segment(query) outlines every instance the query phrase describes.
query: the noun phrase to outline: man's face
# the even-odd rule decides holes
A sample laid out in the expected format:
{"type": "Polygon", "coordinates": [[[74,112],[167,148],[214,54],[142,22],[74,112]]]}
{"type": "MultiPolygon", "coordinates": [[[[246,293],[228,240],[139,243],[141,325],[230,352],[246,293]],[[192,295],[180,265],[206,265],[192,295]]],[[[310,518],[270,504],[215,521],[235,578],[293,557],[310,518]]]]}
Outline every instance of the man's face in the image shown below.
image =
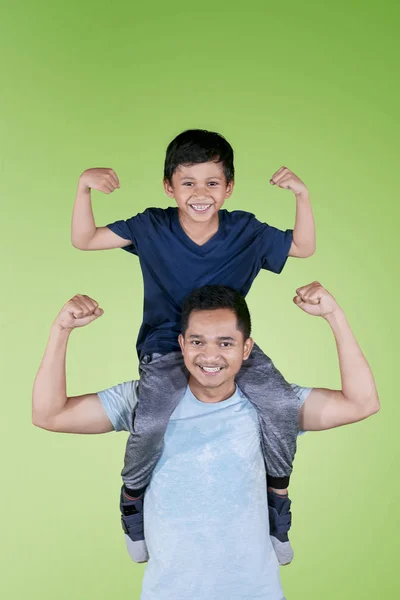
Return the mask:
{"type": "Polygon", "coordinates": [[[193,311],[190,315],[188,326],[184,336],[180,335],[179,340],[185,364],[190,374],[202,388],[226,388],[234,386],[235,377],[241,367],[243,360],[247,359],[250,354],[253,344],[251,337],[245,340],[242,332],[237,329],[237,318],[233,311],[225,309],[193,311]]]}
{"type": "Polygon", "coordinates": [[[184,219],[200,223],[206,223],[213,218],[224,203],[225,199],[229,198],[233,190],[233,181],[228,184],[225,177],[222,164],[214,162],[207,162],[188,166],[180,165],[173,175],[171,182],[164,181],[164,188],[167,195],[171,198],[175,198],[180,214],[184,219]]]}

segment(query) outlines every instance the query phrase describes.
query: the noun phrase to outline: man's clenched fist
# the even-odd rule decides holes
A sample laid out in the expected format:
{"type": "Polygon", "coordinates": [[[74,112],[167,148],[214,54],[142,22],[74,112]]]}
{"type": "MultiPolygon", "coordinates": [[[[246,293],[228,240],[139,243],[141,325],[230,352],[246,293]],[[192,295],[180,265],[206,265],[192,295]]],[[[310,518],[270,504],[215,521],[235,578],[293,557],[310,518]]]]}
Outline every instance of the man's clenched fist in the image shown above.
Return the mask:
{"type": "Polygon", "coordinates": [[[297,295],[293,298],[293,302],[302,309],[302,310],[311,315],[325,317],[334,313],[339,307],[334,297],[317,281],[296,290],[297,295]]]}
{"type": "Polygon", "coordinates": [[[107,194],[112,193],[115,189],[120,188],[120,182],[114,170],[109,168],[91,168],[83,172],[79,181],[80,186],[82,186],[88,189],[94,189],[103,192],[107,194]]]}
{"type": "Polygon", "coordinates": [[[66,303],[60,312],[54,324],[65,330],[71,330],[78,327],[82,327],[92,322],[102,315],[104,311],[99,306],[97,302],[88,296],[78,294],[66,303]]]}

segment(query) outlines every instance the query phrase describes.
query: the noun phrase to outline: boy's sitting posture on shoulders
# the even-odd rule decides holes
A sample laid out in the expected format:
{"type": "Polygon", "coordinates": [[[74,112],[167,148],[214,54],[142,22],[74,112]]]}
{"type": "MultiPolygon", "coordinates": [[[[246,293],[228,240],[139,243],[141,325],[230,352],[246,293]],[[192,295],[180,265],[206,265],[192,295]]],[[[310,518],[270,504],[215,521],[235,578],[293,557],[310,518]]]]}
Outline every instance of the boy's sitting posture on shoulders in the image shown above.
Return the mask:
{"type": "MultiPolygon", "coordinates": [[[[120,504],[126,540],[131,557],[139,563],[148,559],[143,530],[143,496],[161,452],[167,424],[187,385],[187,375],[177,341],[180,330],[181,307],[184,299],[194,288],[214,284],[230,286],[245,297],[261,268],[277,273],[282,271],[288,256],[305,257],[312,255],[315,249],[315,228],[308,192],[303,182],[286,167],[279,168],[269,183],[292,191],[296,198],[296,220],[294,230],[281,231],[257,220],[252,214],[242,211],[229,212],[221,208],[232,193],[234,185],[233,151],[229,143],[217,133],[200,130],[189,130],[179,135],[168,145],[164,173],[164,188],[167,195],[176,200],[177,208],[151,208],[125,221],[118,221],[105,227],[96,227],[91,206],[91,189],[110,193],[120,186],[117,176],[112,169],[88,169],[80,178],[72,222],[72,243],[81,250],[98,250],[122,248],[139,257],[144,279],[144,316],[137,343],[140,366],[139,402],[133,417],[133,433],[129,438],[126,451],[120,504]]],[[[291,522],[290,503],[287,492],[296,446],[299,418],[299,402],[291,387],[260,348],[255,346],[249,358],[244,364],[237,378],[238,385],[256,408],[259,416],[263,449],[267,470],[269,509],[272,541],[280,563],[288,564],[294,555],[287,537],[291,522]]],[[[199,375],[208,386],[218,386],[222,365],[198,364],[199,375]]],[[[229,347],[231,340],[221,340],[222,347],[229,347]]]]}

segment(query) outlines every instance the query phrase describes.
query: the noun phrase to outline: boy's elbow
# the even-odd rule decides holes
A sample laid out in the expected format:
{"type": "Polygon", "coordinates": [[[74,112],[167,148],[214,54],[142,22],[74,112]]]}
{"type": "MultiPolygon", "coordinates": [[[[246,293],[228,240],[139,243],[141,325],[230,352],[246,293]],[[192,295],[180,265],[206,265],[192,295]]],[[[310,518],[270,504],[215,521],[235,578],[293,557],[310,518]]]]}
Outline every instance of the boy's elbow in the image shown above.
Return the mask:
{"type": "Polygon", "coordinates": [[[71,238],[72,246],[77,249],[82,250],[87,250],[87,245],[86,245],[80,241],[73,238],[71,238]]]}

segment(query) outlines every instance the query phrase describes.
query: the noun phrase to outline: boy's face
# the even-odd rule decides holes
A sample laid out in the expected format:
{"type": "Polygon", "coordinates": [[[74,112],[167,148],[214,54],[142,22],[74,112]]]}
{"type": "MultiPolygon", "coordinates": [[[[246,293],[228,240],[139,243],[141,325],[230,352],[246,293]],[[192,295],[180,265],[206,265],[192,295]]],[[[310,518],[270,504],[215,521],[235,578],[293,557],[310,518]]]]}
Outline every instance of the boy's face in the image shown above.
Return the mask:
{"type": "Polygon", "coordinates": [[[235,378],[243,363],[249,356],[253,346],[253,342],[251,338],[245,340],[242,332],[237,329],[237,319],[235,313],[227,308],[211,310],[196,310],[191,313],[185,334],[179,336],[179,340],[185,365],[189,372],[191,387],[193,383],[203,388],[220,388],[221,394],[233,386],[235,378]]]}
{"type": "Polygon", "coordinates": [[[214,217],[222,206],[227,198],[232,194],[234,182],[227,183],[221,163],[211,162],[188,165],[180,165],[172,176],[172,182],[164,180],[164,188],[166,193],[170,198],[174,198],[177,204],[181,217],[200,223],[206,223],[214,217]]]}

